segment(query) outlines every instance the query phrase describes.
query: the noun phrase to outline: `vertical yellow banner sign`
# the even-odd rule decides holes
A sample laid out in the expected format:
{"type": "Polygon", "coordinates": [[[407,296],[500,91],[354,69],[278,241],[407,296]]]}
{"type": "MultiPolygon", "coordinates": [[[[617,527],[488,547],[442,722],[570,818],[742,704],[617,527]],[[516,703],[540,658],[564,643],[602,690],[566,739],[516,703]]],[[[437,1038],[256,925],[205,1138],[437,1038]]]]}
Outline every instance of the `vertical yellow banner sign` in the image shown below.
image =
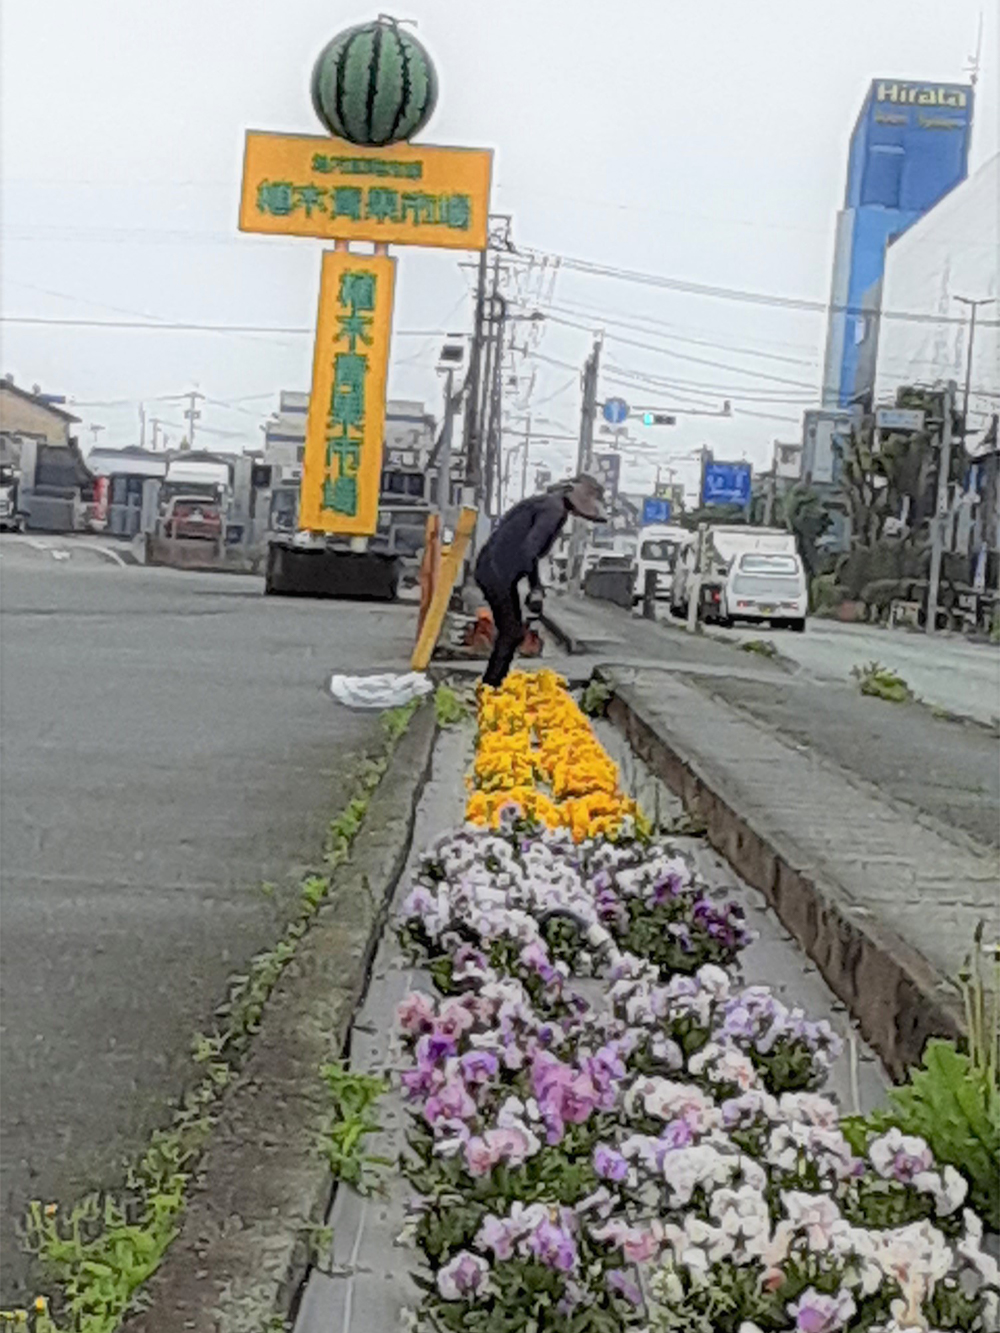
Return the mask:
{"type": "Polygon", "coordinates": [[[395,261],[388,256],[329,251],[323,254],[318,318],[301,487],[299,527],[305,530],[369,536],[376,532],[383,453],[386,385],[394,288],[395,261]]]}

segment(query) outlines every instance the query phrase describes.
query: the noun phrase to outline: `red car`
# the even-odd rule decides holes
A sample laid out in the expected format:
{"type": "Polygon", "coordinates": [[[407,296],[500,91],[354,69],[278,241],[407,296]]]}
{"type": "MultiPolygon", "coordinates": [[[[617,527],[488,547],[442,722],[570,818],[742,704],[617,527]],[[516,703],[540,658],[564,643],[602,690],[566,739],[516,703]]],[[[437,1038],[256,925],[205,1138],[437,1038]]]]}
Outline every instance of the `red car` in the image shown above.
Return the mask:
{"type": "Polygon", "coordinates": [[[206,498],[194,496],[189,497],[179,496],[170,500],[163,521],[162,529],[165,536],[177,539],[200,539],[219,541],[223,534],[223,515],[218,503],[206,498]]]}

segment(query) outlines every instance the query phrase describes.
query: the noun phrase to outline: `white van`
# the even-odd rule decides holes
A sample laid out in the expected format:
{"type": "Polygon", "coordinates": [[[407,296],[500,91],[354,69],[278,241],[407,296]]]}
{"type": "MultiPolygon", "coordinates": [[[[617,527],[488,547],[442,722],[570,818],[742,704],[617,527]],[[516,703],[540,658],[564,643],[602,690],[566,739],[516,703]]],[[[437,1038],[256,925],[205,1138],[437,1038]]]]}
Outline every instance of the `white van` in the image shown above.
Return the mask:
{"type": "Polygon", "coordinates": [[[798,553],[794,550],[784,553],[760,552],[745,552],[734,560],[727,577],[724,594],[724,614],[729,623],[739,620],[754,621],[768,620],[774,629],[785,626],[799,633],[805,630],[808,601],[805,571],[798,553]]]}
{"type": "MultiPolygon", "coordinates": [[[[758,622],[767,621],[775,628],[786,626],[801,633],[805,628],[808,600],[805,572],[797,550],[794,534],[782,529],[755,528],[742,525],[721,525],[707,529],[701,585],[706,602],[712,608],[704,613],[723,625],[739,621],[758,622]]],[[[673,603],[675,611],[685,612],[690,589],[695,583],[696,544],[691,546],[675,581],[673,603]]]]}
{"type": "Polygon", "coordinates": [[[649,525],[642,528],[639,534],[635,561],[634,604],[641,602],[644,594],[647,570],[655,570],[658,574],[656,595],[658,600],[671,600],[675,571],[685,548],[693,540],[693,535],[689,530],[673,525],[649,525]]]}

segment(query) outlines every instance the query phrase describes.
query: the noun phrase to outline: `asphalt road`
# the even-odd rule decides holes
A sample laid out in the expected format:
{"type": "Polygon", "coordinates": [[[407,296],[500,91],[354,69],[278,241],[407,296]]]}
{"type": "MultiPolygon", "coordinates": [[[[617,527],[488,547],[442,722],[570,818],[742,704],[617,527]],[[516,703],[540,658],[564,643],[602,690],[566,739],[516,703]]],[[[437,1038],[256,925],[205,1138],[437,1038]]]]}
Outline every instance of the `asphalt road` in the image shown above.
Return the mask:
{"type": "Polygon", "coordinates": [[[995,645],[970,642],[959,636],[941,633],[931,636],[902,629],[891,630],[875,626],[842,624],[830,620],[809,619],[805,634],[741,626],[728,630],[713,628],[712,632],[738,641],[761,639],[771,641],[780,652],[816,679],[850,681],[853,667],[875,661],[899,673],[918,697],[931,704],[990,726],[1000,720],[1000,652],[995,645]]]}
{"type": "Polygon", "coordinates": [[[12,1236],[29,1198],[69,1201],[83,1191],[119,1180],[122,1160],[143,1145],[184,1085],[193,1033],[208,1027],[230,976],[276,939],[301,872],[321,851],[326,823],[346,798],[354,756],[380,738],[377,715],[352,713],[335,704],[324,689],[331,670],[405,669],[414,629],[414,608],[264,598],[261,579],[117,566],[98,553],[74,548],[68,557],[0,537],[0,838],[2,842],[0,1177],[3,1304],[23,1294],[26,1270],[12,1236]]]}

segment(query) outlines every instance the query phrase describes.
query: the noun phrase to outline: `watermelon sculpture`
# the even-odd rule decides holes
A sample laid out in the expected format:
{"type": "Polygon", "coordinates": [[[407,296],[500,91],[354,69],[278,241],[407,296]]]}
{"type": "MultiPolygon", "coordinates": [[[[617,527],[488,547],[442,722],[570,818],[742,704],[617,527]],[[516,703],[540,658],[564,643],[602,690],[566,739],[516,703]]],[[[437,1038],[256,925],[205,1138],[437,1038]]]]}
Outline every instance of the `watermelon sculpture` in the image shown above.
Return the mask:
{"type": "Polygon", "coordinates": [[[382,18],[347,30],[335,37],[321,52],[312,74],[312,101],[317,114],[330,133],[359,145],[380,146],[411,138],[428,122],[437,98],[437,78],[426,49],[409,33],[402,30],[393,19],[382,18]]]}

